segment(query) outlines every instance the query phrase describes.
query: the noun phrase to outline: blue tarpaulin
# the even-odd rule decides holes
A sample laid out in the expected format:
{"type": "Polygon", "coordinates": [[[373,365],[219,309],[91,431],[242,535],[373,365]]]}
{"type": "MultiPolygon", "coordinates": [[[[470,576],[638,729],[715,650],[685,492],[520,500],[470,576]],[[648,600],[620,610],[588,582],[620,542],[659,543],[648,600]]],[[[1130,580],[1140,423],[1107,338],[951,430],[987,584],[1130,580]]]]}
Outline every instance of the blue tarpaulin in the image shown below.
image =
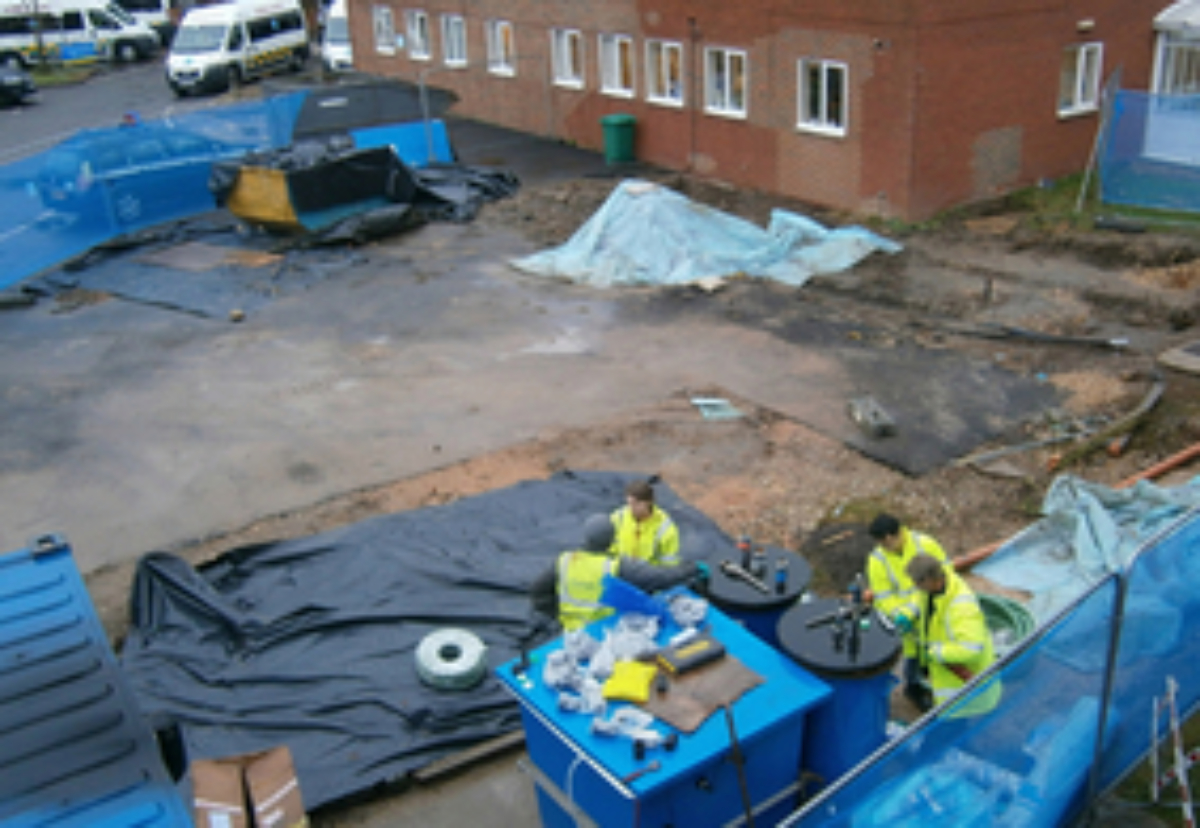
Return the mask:
{"type": "Polygon", "coordinates": [[[814,275],[845,271],[873,252],[896,253],[902,246],[860,227],[829,229],[803,215],[781,210],[773,211],[769,226],[765,230],[748,221],[692,201],[667,187],[642,180],[626,180],[617,187],[605,203],[564,245],[510,262],[514,267],[532,274],[566,278],[600,287],[636,284],[681,284],[741,274],[764,277],[798,286],[814,275]]]}

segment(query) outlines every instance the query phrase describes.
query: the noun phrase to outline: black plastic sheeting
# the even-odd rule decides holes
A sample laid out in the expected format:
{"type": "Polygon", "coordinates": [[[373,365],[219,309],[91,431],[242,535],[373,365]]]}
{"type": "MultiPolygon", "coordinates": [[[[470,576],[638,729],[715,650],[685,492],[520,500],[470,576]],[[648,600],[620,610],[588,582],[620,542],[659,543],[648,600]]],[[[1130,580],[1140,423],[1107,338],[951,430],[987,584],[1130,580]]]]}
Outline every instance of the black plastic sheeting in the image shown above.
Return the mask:
{"type": "Polygon", "coordinates": [[[363,229],[380,225],[380,216],[371,217],[373,212],[403,216],[394,205],[410,205],[414,215],[421,220],[463,222],[472,220],[485,203],[514,195],[520,186],[517,176],[508,170],[445,164],[417,168],[409,167],[393,152],[385,148],[358,150],[347,136],[335,136],[300,142],[285,148],[247,154],[239,160],[214,164],[208,182],[219,206],[225,205],[236,183],[240,167],[252,166],[285,171],[293,206],[298,213],[310,213],[375,197],[386,198],[393,206],[363,210],[332,227],[310,234],[310,240],[340,241],[370,238],[363,229]]]}
{"type": "Polygon", "coordinates": [[[403,81],[393,80],[376,80],[359,83],[309,89],[296,120],[293,130],[294,141],[377,126],[441,118],[458,100],[457,93],[432,86],[426,88],[423,101],[420,87],[403,81]]]}
{"type": "MultiPolygon", "coordinates": [[[[607,472],[562,472],[548,480],[532,481],[444,505],[377,518],[312,537],[237,549],[196,571],[176,555],[152,553],[140,560],[131,598],[132,622],[122,662],[143,711],[179,721],[191,759],[221,757],[287,743],[294,756],[305,803],[312,809],[368,791],[479,742],[520,728],[519,707],[490,670],[553,635],[553,624],[532,612],[527,587],[563,550],[579,547],[584,518],[622,505],[624,485],[637,475],[607,472]],[[424,635],[447,626],[471,630],[487,644],[489,673],[479,687],[460,691],[435,691],[419,682],[413,654],[424,635]]],[[[679,525],[683,556],[704,559],[733,544],[714,523],[660,483],[656,498],[679,525]]]]}
{"type": "Polygon", "coordinates": [[[359,267],[369,260],[363,253],[336,248],[279,250],[277,241],[265,236],[246,237],[239,222],[227,215],[212,214],[171,223],[96,247],[65,267],[24,283],[23,291],[44,298],[75,290],[102,292],[134,302],[213,319],[227,319],[234,308],[248,316],[280,298],[300,294],[318,284],[359,267]],[[257,251],[280,254],[280,261],[260,268],[228,263],[205,271],[181,270],[140,260],[141,254],[195,240],[236,251],[257,251]]]}

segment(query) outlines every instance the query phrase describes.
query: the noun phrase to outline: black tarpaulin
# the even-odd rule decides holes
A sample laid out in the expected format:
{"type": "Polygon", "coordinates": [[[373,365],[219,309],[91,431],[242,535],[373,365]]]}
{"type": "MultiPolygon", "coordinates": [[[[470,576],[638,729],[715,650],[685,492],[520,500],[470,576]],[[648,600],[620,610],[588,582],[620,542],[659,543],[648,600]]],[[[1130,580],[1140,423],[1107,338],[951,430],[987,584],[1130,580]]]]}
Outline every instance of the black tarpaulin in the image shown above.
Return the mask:
{"type": "MultiPolygon", "coordinates": [[[[489,670],[518,655],[522,644],[540,643],[554,630],[530,609],[527,587],[563,550],[579,547],[585,517],[621,506],[631,474],[563,472],[548,480],[528,482],[454,503],[381,517],[311,537],[233,550],[198,571],[170,553],[152,553],[140,561],[131,599],[131,630],[123,650],[123,666],[146,714],[165,714],[179,720],[191,758],[222,757],[287,743],[294,756],[305,801],[310,810],[401,777],[433,761],[520,726],[519,707],[489,670]],[[423,636],[448,626],[478,634],[488,647],[489,673],[480,686],[464,691],[436,691],[420,683],[413,656],[423,636]]],[[[683,556],[702,559],[732,544],[713,522],[659,483],[655,493],[679,526],[683,556]]]]}

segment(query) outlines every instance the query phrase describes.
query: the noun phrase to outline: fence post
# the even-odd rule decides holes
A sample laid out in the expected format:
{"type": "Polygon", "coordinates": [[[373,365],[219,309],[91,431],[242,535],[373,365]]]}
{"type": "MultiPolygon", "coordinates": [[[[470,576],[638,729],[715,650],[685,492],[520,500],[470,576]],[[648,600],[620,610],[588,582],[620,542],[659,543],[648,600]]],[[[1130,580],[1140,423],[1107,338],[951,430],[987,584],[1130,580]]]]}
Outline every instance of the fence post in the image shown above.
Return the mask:
{"type": "Polygon", "coordinates": [[[1115,677],[1117,656],[1123,622],[1129,568],[1125,568],[1115,574],[1116,582],[1111,625],[1106,661],[1105,674],[1101,695],[1100,714],[1097,730],[1086,800],[1088,810],[1094,807],[1100,782],[1100,775],[1104,749],[1104,742],[1115,677]]]}

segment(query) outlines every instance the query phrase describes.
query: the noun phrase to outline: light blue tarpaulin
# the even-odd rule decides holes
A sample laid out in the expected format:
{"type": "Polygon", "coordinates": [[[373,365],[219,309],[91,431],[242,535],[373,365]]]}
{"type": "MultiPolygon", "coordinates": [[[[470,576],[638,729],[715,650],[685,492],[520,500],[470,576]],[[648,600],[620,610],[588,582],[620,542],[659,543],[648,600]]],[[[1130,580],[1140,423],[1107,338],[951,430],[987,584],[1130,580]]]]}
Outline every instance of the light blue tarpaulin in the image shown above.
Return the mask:
{"type": "Polygon", "coordinates": [[[764,277],[799,286],[814,275],[844,271],[874,252],[898,253],[902,246],[860,227],[829,229],[799,214],[776,209],[766,230],[740,218],[697,203],[664,186],[641,180],[626,180],[617,187],[605,203],[564,245],[510,262],[514,267],[532,274],[565,278],[599,287],[638,284],[682,284],[740,274],[764,277]]]}
{"type": "MultiPolygon", "coordinates": [[[[987,560],[974,568],[974,572],[1000,585],[1033,593],[1029,608],[1040,625],[1105,576],[1124,567],[1139,548],[1162,529],[1178,519],[1188,509],[1200,503],[1200,476],[1179,487],[1161,487],[1144,480],[1127,489],[1114,489],[1067,475],[1055,480],[1043,501],[1044,518],[1006,543],[987,560]]],[[[1148,613],[1154,608],[1142,607],[1148,613]]]]}

